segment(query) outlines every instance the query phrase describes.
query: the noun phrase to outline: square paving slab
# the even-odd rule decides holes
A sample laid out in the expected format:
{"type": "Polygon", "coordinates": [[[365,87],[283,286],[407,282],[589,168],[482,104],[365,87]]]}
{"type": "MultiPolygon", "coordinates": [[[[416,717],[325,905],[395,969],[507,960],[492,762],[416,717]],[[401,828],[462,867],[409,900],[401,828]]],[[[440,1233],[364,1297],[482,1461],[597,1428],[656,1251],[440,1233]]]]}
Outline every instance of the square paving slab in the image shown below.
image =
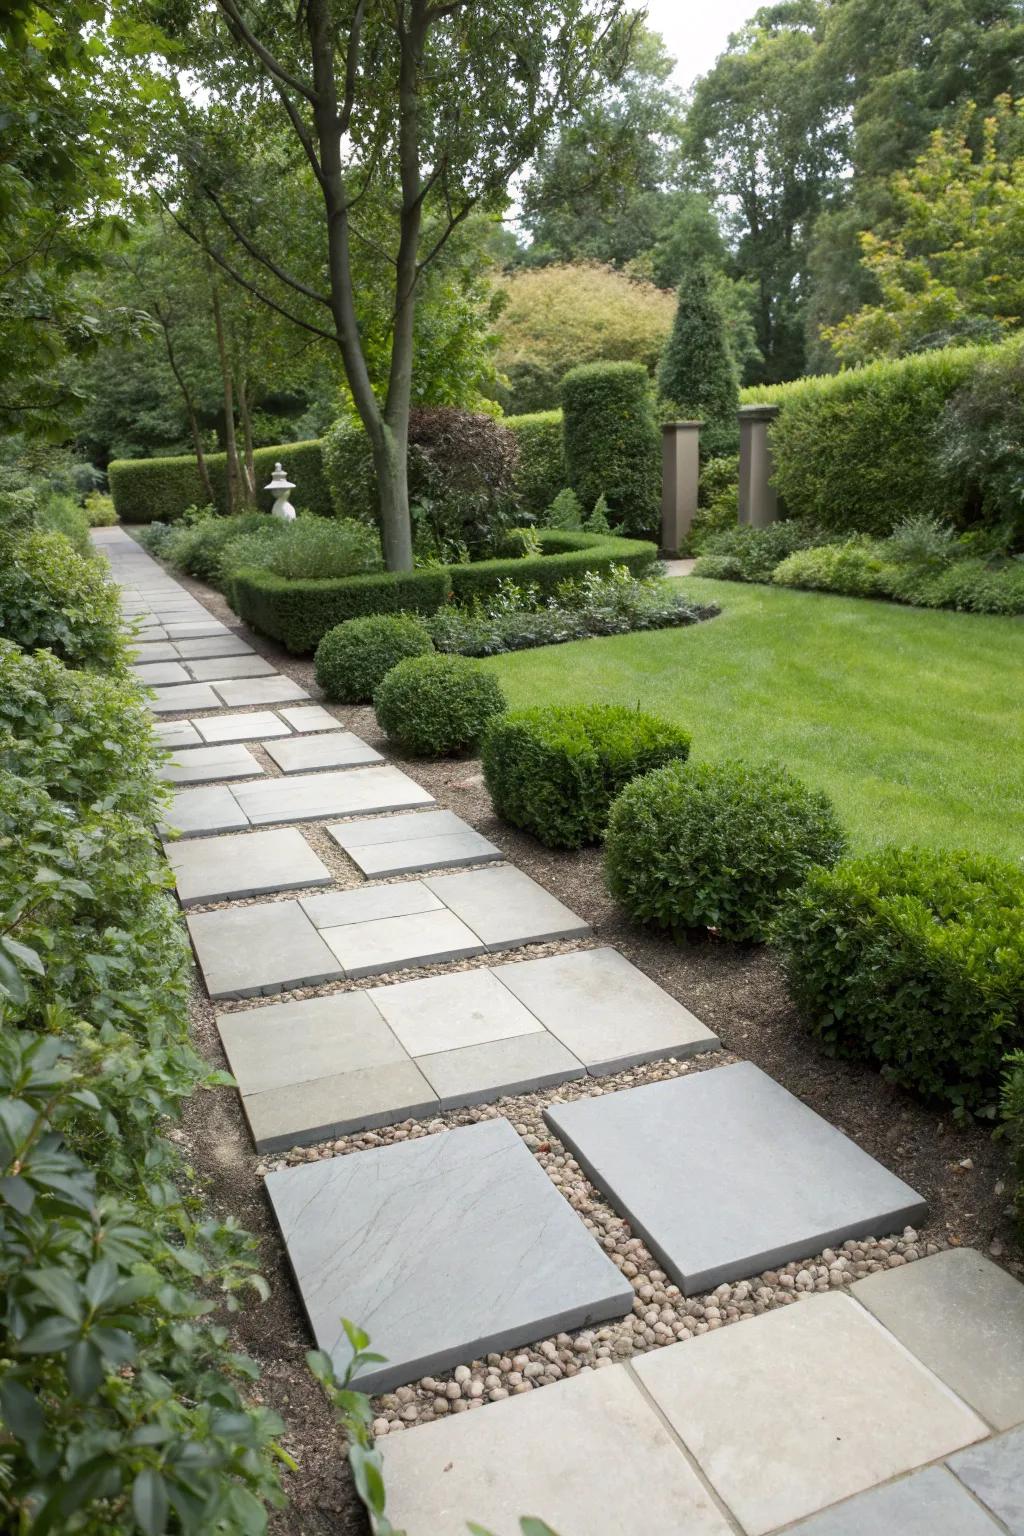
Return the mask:
{"type": "Polygon", "coordinates": [[[155,722],[153,726],[154,735],[161,746],[168,749],[201,745],[202,739],[194,726],[188,720],[178,722],[155,722]]]}
{"type": "Polygon", "coordinates": [[[447,1109],[491,1101],[499,1097],[525,1093],[586,1076],[586,1069],[554,1036],[542,1030],[416,1057],[418,1066],[439,1097],[441,1109],[447,1109]]]}
{"type": "Polygon", "coordinates": [[[291,776],[239,788],[239,800],[254,824],[321,819],[333,815],[356,815],[364,812],[406,808],[419,804],[433,804],[431,795],[399,769],[387,766],[291,776]]]}
{"type": "Polygon", "coordinates": [[[194,722],[196,729],[205,741],[212,744],[266,739],[278,736],[287,736],[291,734],[289,727],[272,711],[265,710],[229,715],[214,715],[194,722]]]}
{"type": "Polygon", "coordinates": [[[984,1436],[985,1424],[851,1298],[834,1293],[819,1296],[636,1358],[631,1366],[703,1473],[749,1536],[758,1536],[927,1463],[984,1436]]]}
{"type": "Polygon", "coordinates": [[[669,1056],[680,1057],[719,1047],[719,1040],[697,1018],[613,948],[601,948],[498,967],[495,974],[593,1074],[618,1072],[629,1066],[669,1056]]]}
{"type": "MultiPolygon", "coordinates": [[[[375,1002],[410,1056],[426,1055],[544,1031],[541,1022],[502,986],[490,971],[482,969],[409,981],[375,990],[375,1002]]],[[[403,889],[399,886],[384,889],[403,889]]]]}
{"type": "Polygon", "coordinates": [[[439,1110],[439,1099],[416,1064],[408,1059],[285,1086],[248,1096],[242,1102],[255,1145],[259,1151],[276,1151],[358,1131],[371,1130],[410,1118],[422,1119],[435,1117],[439,1110]]]}
{"type": "Polygon", "coordinates": [[[258,706],[309,698],[308,692],[295,681],[282,675],[275,674],[271,676],[224,681],[217,684],[216,690],[222,704],[231,707],[241,707],[258,706]]]}
{"type": "Polygon", "coordinates": [[[162,641],[155,641],[131,646],[130,651],[137,665],[141,665],[162,662],[174,662],[178,660],[178,652],[176,647],[172,642],[162,641]]]}
{"type": "Polygon", "coordinates": [[[303,733],[338,730],[343,729],[342,722],[337,719],[325,708],[319,705],[309,705],[283,708],[278,712],[292,727],[296,732],[303,733]]]}
{"type": "Polygon", "coordinates": [[[253,677],[276,676],[276,669],[273,663],[257,654],[191,659],[186,664],[191,675],[196,681],[215,681],[253,677]]]}
{"type": "Polygon", "coordinates": [[[138,627],[132,621],[127,627],[131,640],[139,644],[143,644],[168,640],[167,632],[163,627],[153,624],[149,624],[138,627]]]}
{"type": "Polygon", "coordinates": [[[902,1342],[994,1427],[1003,1430],[1024,1421],[1024,1285],[975,1250],[960,1247],[868,1277],[851,1287],[851,1294],[871,1311],[902,1342]]]}
{"type": "Polygon", "coordinates": [[[151,687],[158,687],[170,684],[183,684],[191,681],[190,675],[178,661],[158,661],[134,664],[130,668],[130,672],[137,681],[151,687]]]}
{"type": "Polygon", "coordinates": [[[423,912],[442,910],[444,905],[420,882],[413,881],[343,890],[303,899],[302,905],[306,914],[317,928],[337,927],[423,912]]]}
{"type": "Polygon", "coordinates": [[[498,950],[527,943],[590,936],[591,927],[523,872],[509,866],[434,877],[425,882],[481,939],[489,950],[498,950]]]}
{"type": "Polygon", "coordinates": [[[172,798],[166,823],[161,825],[162,831],[169,827],[185,838],[235,830],[248,826],[248,821],[228,786],[213,785],[179,791],[172,798]]]}
{"type": "Polygon", "coordinates": [[[660,1259],[687,1296],[730,1280],[751,1276],[862,1235],[882,1236],[922,1220],[927,1210],[920,1196],[751,1063],[742,1063],[546,1109],[545,1119],[596,1184],[660,1259]]]}
{"type": "Polygon", "coordinates": [[[190,916],[186,921],[210,996],[216,1000],[268,995],[296,986],[313,985],[344,976],[341,967],[295,901],[287,901],[222,909],[190,916]]]}
{"type": "Polygon", "coordinates": [[[222,702],[208,684],[189,683],[163,687],[146,700],[150,709],[157,713],[171,713],[219,708],[222,702]]]}
{"type": "Polygon", "coordinates": [[[941,1467],[930,1467],[890,1484],[858,1495],[790,1528],[790,1536],[957,1536],[997,1536],[1002,1530],[949,1471],[941,1467]]]}
{"type": "Polygon", "coordinates": [[[165,852],[175,874],[179,898],[184,906],[204,902],[245,897],[330,884],[333,877],[296,829],[284,828],[239,835],[199,838],[166,845],[165,852]]]}
{"type": "Polygon", "coordinates": [[[469,957],[484,952],[485,947],[471,930],[449,911],[442,909],[322,929],[321,936],[344,966],[348,976],[358,978],[416,965],[437,964],[469,957]]]}
{"type": "Polygon", "coordinates": [[[401,815],[358,823],[344,823],[328,827],[328,831],[364,874],[371,877],[485,863],[505,858],[500,849],[449,810],[401,815]]]}
{"type": "Polygon", "coordinates": [[[166,782],[182,784],[251,777],[265,774],[265,769],[243,744],[203,746],[178,751],[168,764],[161,768],[160,775],[166,782]]]}
{"type": "Polygon", "coordinates": [[[267,751],[284,773],[288,773],[365,765],[383,762],[382,755],[351,732],[339,731],[292,737],[286,740],[267,743],[267,751]]]}
{"type": "Polygon", "coordinates": [[[200,638],[230,633],[226,625],[213,619],[197,619],[181,621],[170,621],[166,623],[167,637],[176,640],[188,638],[200,638]]]}
{"type": "Polygon", "coordinates": [[[356,1379],[363,1391],[381,1391],[490,1352],[627,1313],[634,1293],[506,1121],[499,1119],[270,1174],[265,1182],[317,1344],[343,1369],[349,1354],[339,1318],[358,1318],[387,1363],[368,1368],[356,1379]]]}
{"type": "Polygon", "coordinates": [[[468,1517],[502,1536],[513,1536],[524,1513],[544,1518],[562,1536],[622,1536],[634,1528],[645,1536],[731,1536],[732,1528],[625,1366],[591,1372],[487,1407],[486,1411],[463,1413],[378,1442],[383,1457],[389,1519],[408,1536],[465,1536],[468,1517]]]}
{"type": "Polygon", "coordinates": [[[187,660],[222,657],[253,655],[253,648],[239,636],[227,633],[204,638],[185,638],[176,642],[176,649],[179,656],[187,660]]]}
{"type": "Polygon", "coordinates": [[[957,1477],[1004,1523],[1011,1536],[1024,1536],[1024,1428],[1018,1428],[952,1456],[948,1464],[957,1477]]]}

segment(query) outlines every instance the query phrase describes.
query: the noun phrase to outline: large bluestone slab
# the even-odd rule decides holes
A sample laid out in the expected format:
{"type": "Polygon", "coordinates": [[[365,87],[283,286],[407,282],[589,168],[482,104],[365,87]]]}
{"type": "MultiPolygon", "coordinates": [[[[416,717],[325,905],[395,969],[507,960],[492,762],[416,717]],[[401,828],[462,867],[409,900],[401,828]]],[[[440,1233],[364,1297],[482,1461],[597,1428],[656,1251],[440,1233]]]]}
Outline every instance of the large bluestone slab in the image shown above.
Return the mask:
{"type": "Polygon", "coordinates": [[[194,722],[195,728],[206,742],[212,744],[249,741],[290,735],[290,728],[272,711],[265,710],[246,713],[208,716],[194,722]]]}
{"type": "Polygon", "coordinates": [[[231,633],[226,625],[209,617],[202,619],[193,619],[181,621],[167,621],[165,626],[167,638],[174,640],[193,638],[203,638],[231,633]]]}
{"type": "Polygon", "coordinates": [[[137,665],[161,662],[175,662],[178,658],[178,650],[174,643],[165,641],[155,641],[146,643],[130,645],[129,649],[137,665]]]}
{"type": "Polygon", "coordinates": [[[330,884],[333,877],[296,828],[283,828],[246,834],[191,839],[165,845],[165,852],[175,876],[179,898],[185,907],[198,903],[240,898],[330,884]]]}
{"type": "Polygon", "coordinates": [[[343,770],[273,779],[238,788],[239,802],[254,825],[318,819],[334,815],[354,815],[434,803],[429,793],[396,767],[388,766],[343,770]]]}
{"type": "Polygon", "coordinates": [[[161,833],[171,830],[184,837],[195,837],[236,830],[248,826],[248,819],[239,806],[230,788],[223,785],[209,785],[180,791],[173,796],[166,823],[161,823],[161,833]]]}
{"type": "Polygon", "coordinates": [[[590,936],[590,926],[527,875],[509,865],[432,877],[425,882],[465,924],[477,934],[488,949],[494,951],[530,943],[590,936]]]}
{"type": "Polygon", "coordinates": [[[292,679],[278,674],[269,676],[220,681],[215,686],[220,702],[229,707],[244,707],[266,705],[308,699],[309,693],[292,679]]]}
{"type": "Polygon", "coordinates": [[[254,654],[244,655],[220,656],[190,659],[185,664],[194,680],[217,682],[222,680],[277,676],[275,666],[264,658],[254,654]]]}
{"type": "Polygon", "coordinates": [[[382,755],[354,734],[340,730],[315,734],[300,735],[267,744],[268,753],[285,774],[367,765],[384,761],[382,755]]]}
{"type": "Polygon", "coordinates": [[[178,750],[170,761],[161,767],[160,776],[167,782],[177,784],[200,783],[265,775],[265,769],[243,744],[217,746],[200,746],[178,750]]]}
{"type": "Polygon", "coordinates": [[[433,811],[328,826],[328,831],[365,876],[376,877],[492,862],[504,858],[502,851],[451,811],[433,811]]]}
{"type": "Polygon", "coordinates": [[[132,665],[129,670],[136,681],[149,687],[159,687],[171,684],[186,684],[192,681],[189,673],[179,661],[166,661],[140,662],[132,665]]]}
{"type": "Polygon", "coordinates": [[[586,1076],[586,1069],[561,1042],[545,1030],[540,1030],[419,1056],[415,1062],[436,1093],[442,1110],[491,1101],[500,1097],[528,1093],[586,1076]]]}
{"type": "Polygon", "coordinates": [[[177,654],[184,660],[255,655],[253,648],[239,636],[227,633],[204,638],[185,638],[173,643],[177,654]]]}
{"type": "Polygon", "coordinates": [[[444,908],[321,929],[322,937],[343,965],[349,977],[361,978],[401,968],[430,964],[439,964],[470,957],[484,952],[485,947],[473,932],[452,913],[444,908]]]}
{"type": "Polygon", "coordinates": [[[176,713],[220,708],[222,701],[208,684],[192,683],[185,683],[160,688],[152,693],[146,701],[150,709],[156,713],[176,713]]]}
{"type": "Polygon", "coordinates": [[[320,705],[301,705],[293,707],[284,707],[278,712],[297,733],[310,733],[324,731],[343,730],[342,722],[335,718],[327,709],[320,705]]]}
{"type": "Polygon", "coordinates": [[[594,1075],[617,1072],[630,1066],[671,1056],[677,1058],[719,1047],[720,1041],[696,1017],[614,949],[605,947],[498,967],[494,973],[594,1075]]]}
{"type": "Polygon", "coordinates": [[[189,721],[172,721],[170,722],[154,722],[152,729],[155,737],[162,747],[169,749],[202,745],[202,738],[194,726],[189,721]]]}
{"type": "Polygon", "coordinates": [[[295,900],[221,909],[188,917],[187,924],[209,994],[215,1000],[271,995],[282,990],[341,978],[345,973],[295,900]]]}
{"type": "Polygon", "coordinates": [[[923,1218],[927,1210],[920,1196],[751,1063],[740,1064],[548,1108],[544,1118],[588,1174],[662,1262],[686,1295],[694,1295],[727,1281],[753,1275],[852,1238],[896,1231],[923,1218]]]}
{"type": "Polygon", "coordinates": [[[851,1294],[866,1307],[899,1339],[996,1429],[1007,1429],[1024,1421],[1024,1285],[975,1250],[960,1247],[864,1279],[851,1287],[851,1294]]]}
{"type": "Polygon", "coordinates": [[[243,1097],[243,1106],[258,1150],[275,1150],[353,1131],[370,1129],[412,1116],[421,1117],[438,1113],[438,1097],[391,1031],[367,994],[355,992],[280,1004],[219,1016],[217,1022],[224,1048],[243,1097]]]}
{"type": "Polygon", "coordinates": [[[985,1436],[986,1425],[850,1297],[831,1292],[761,1315],[748,1324],[723,1329],[635,1358],[632,1368],[696,1463],[748,1536],[759,1536],[928,1463],[985,1436]]]}
{"type": "Polygon", "coordinates": [[[340,1317],[358,1318],[388,1363],[369,1367],[356,1380],[363,1391],[381,1391],[483,1354],[627,1313],[634,1293],[506,1121],[500,1119],[272,1173],[267,1188],[316,1342],[343,1370],[349,1357],[340,1317]]]}
{"type": "MultiPolygon", "coordinates": [[[[410,1056],[427,1055],[512,1037],[544,1032],[542,1023],[507,991],[489,970],[482,969],[413,980],[375,990],[375,1003],[410,1056]]],[[[397,885],[383,889],[404,889],[397,885]]]]}
{"type": "Polygon", "coordinates": [[[632,1528],[646,1536],[732,1536],[733,1529],[630,1373],[623,1366],[591,1372],[490,1406],[484,1411],[465,1413],[377,1442],[383,1456],[389,1519],[408,1536],[465,1536],[469,1517],[488,1530],[513,1536],[523,1515],[542,1517],[561,1536],[623,1536],[632,1528]]]}
{"type": "Polygon", "coordinates": [[[791,1536],[895,1536],[997,1536],[1003,1530],[955,1478],[944,1467],[931,1467],[914,1473],[896,1482],[860,1494],[790,1528],[791,1536]]]}
{"type": "Polygon", "coordinates": [[[1012,1430],[951,1457],[947,1465],[975,1496],[1003,1522],[1010,1536],[1024,1536],[1024,1427],[1012,1430]]]}

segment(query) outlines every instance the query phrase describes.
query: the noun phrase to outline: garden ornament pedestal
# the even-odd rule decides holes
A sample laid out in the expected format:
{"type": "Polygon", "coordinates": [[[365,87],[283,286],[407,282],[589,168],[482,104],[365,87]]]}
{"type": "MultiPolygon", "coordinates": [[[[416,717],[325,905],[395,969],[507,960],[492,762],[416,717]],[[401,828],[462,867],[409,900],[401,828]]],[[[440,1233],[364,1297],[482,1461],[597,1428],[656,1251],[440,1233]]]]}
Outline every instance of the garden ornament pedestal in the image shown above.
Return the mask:
{"type": "Polygon", "coordinates": [[[699,448],[701,421],[666,422],[662,427],[663,441],[663,476],[661,546],[666,555],[676,556],[685,543],[697,509],[699,480],[699,448]]]}
{"type": "Polygon", "coordinates": [[[264,489],[274,494],[275,498],[270,515],[289,521],[296,519],[296,511],[288,499],[288,493],[296,488],[287,478],[281,462],[277,462],[274,467],[273,476],[264,489]]]}

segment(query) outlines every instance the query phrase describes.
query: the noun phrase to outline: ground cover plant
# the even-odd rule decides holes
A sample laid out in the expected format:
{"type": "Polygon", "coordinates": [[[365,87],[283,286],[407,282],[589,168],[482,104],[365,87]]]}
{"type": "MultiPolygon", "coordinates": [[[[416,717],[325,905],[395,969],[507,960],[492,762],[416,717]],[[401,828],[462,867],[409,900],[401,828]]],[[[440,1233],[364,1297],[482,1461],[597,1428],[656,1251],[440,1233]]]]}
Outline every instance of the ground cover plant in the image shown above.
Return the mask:
{"type": "Polygon", "coordinates": [[[858,854],[890,840],[972,850],[1010,858],[1024,857],[1024,721],[1020,707],[1020,678],[1024,669],[1024,634],[1017,620],[918,610],[764,586],[740,586],[689,579],[678,583],[680,592],[720,600],[723,612],[711,623],[497,656],[482,663],[500,679],[512,710],[547,704],[618,703],[642,708],[694,731],[694,757],[701,762],[737,757],[781,760],[806,783],[829,794],[858,854]]]}
{"type": "Polygon", "coordinates": [[[680,938],[712,928],[724,939],[763,941],[786,892],[800,885],[814,865],[832,866],[845,849],[845,836],[827,796],[806,786],[782,765],[734,761],[690,766],[674,761],[628,783],[610,809],[606,842],[605,870],[609,890],[632,920],[680,938]]]}
{"type": "Polygon", "coordinates": [[[996,1113],[1004,1056],[1024,1045],[1024,869],[1009,862],[962,853],[893,846],[833,868],[811,870],[804,888],[789,895],[773,931],[792,996],[805,1023],[832,1054],[873,1061],[891,1080],[958,1111],[996,1113]]]}
{"type": "Polygon", "coordinates": [[[478,745],[491,719],[505,710],[505,700],[499,683],[475,662],[459,656],[428,654],[406,658],[388,671],[376,690],[373,701],[379,723],[391,742],[414,757],[437,757],[455,755],[478,745]]]}
{"type": "Polygon", "coordinates": [[[613,799],[628,781],[669,761],[684,761],[690,752],[690,736],[685,730],[634,708],[613,705],[561,706],[556,705],[497,716],[484,735],[481,754],[485,779],[496,813],[503,819],[534,834],[546,846],[576,848],[601,839],[613,799]]]}

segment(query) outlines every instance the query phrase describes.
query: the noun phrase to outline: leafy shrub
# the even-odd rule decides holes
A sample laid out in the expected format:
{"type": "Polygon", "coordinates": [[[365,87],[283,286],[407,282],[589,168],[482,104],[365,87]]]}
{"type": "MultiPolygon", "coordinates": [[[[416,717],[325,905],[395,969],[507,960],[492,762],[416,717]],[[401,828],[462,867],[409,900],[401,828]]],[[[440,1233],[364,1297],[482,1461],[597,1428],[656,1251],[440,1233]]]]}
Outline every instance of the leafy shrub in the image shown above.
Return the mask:
{"type": "Polygon", "coordinates": [[[582,508],[576,493],[570,488],[565,488],[559,492],[541,516],[540,521],[543,527],[572,531],[582,530],[582,508]]]}
{"type": "Polygon", "coordinates": [[[347,703],[363,703],[371,700],[378,685],[390,669],[405,658],[428,653],[434,649],[430,634],[421,620],[409,614],[371,616],[349,620],[328,631],[316,650],[314,666],[316,681],[330,699],[347,703]]]}
{"type": "Polygon", "coordinates": [[[885,543],[884,552],[887,558],[898,564],[938,567],[948,564],[957,554],[957,542],[954,530],[932,515],[918,514],[900,520],[885,543]]]}
{"type": "Polygon", "coordinates": [[[716,535],[730,532],[738,526],[738,455],[724,455],[707,459],[701,467],[699,483],[698,504],[689,535],[688,548],[691,554],[700,555],[709,550],[711,542],[716,535]]]}
{"type": "Polygon", "coordinates": [[[957,519],[962,526],[977,522],[1005,529],[1009,547],[1024,548],[1024,351],[1019,338],[1005,346],[980,353],[978,364],[967,383],[949,400],[935,434],[941,465],[953,483],[965,485],[966,514],[957,519]]]}
{"type": "Polygon", "coordinates": [[[117,669],[124,665],[125,655],[118,598],[115,587],[106,579],[102,562],[78,553],[60,533],[30,532],[22,536],[0,535],[0,635],[27,651],[47,647],[70,666],[117,669]]]}
{"type": "Polygon", "coordinates": [[[813,525],[794,519],[778,521],[762,528],[754,528],[744,525],[734,525],[707,538],[704,542],[704,556],[727,556],[737,560],[741,573],[739,579],[754,582],[769,580],[776,567],[792,552],[821,544],[823,536],[813,525]]]}
{"type": "Polygon", "coordinates": [[[358,417],[346,415],[338,419],[328,430],[322,439],[323,463],[333,511],[337,517],[356,518],[375,525],[378,519],[377,492],[371,445],[365,429],[358,417]]]}
{"type": "Polygon", "coordinates": [[[661,446],[647,371],[638,363],[595,363],[571,370],[562,381],[565,457],[568,480],[585,505],[591,505],[603,492],[614,523],[627,532],[645,534],[659,527],[661,475],[661,446]]]}
{"type": "Polygon", "coordinates": [[[586,532],[605,535],[611,532],[608,518],[608,507],[606,498],[603,493],[598,498],[590,513],[584,521],[583,527],[586,532]]]}
{"type": "MultiPolygon", "coordinates": [[[[108,467],[110,490],[119,519],[124,523],[142,524],[154,521],[176,521],[188,506],[202,503],[207,499],[194,456],[178,456],[135,460],[114,460],[108,467]]],[[[321,516],[331,516],[332,507],[322,460],[321,442],[317,440],[258,448],[254,454],[257,507],[269,512],[274,497],[263,489],[272,476],[274,464],[280,460],[297,488],[292,498],[298,510],[321,516]]],[[[227,455],[221,452],[204,456],[217,512],[227,515],[227,455]]]]}
{"type": "Polygon", "coordinates": [[[885,594],[888,569],[880,553],[880,547],[876,542],[862,539],[851,539],[842,544],[826,545],[796,551],[780,563],[771,575],[771,579],[776,585],[814,590],[825,590],[851,596],[871,597],[885,594]]]}
{"type": "Polygon", "coordinates": [[[373,697],[379,724],[393,743],[413,756],[437,757],[457,754],[477,746],[490,720],[506,708],[504,696],[497,680],[472,661],[459,656],[434,654],[411,657],[398,663],[384,676],[373,697]]]}
{"type": "Polygon", "coordinates": [[[172,537],[177,530],[175,525],[160,521],[156,521],[139,529],[135,536],[142,547],[156,558],[166,558],[166,551],[172,537]]]}
{"type": "Polygon", "coordinates": [[[84,508],[91,527],[106,527],[116,525],[118,520],[112,497],[97,490],[92,490],[86,496],[84,502],[84,508]]]}
{"type": "Polygon", "coordinates": [[[512,432],[518,444],[519,453],[514,482],[514,500],[519,513],[538,518],[565,484],[566,478],[562,413],[559,409],[503,418],[503,426],[512,432]]]}
{"type": "Polygon", "coordinates": [[[887,848],[828,870],[816,869],[783,906],[774,934],[793,998],[805,1023],[833,1054],[871,1060],[894,1082],[963,1111],[993,1109],[1004,1055],[1024,1043],[1024,871],[1010,863],[965,852],[887,848]]]}
{"type": "Polygon", "coordinates": [[[1008,1142],[1014,1178],[1014,1204],[1019,1228],[1024,1232],[1024,1048],[1010,1053],[1004,1064],[1006,1069],[1002,1087],[1000,1103],[1002,1122],[999,1133],[1008,1142]]]}
{"type": "Polygon", "coordinates": [[[161,535],[155,548],[147,532],[144,542],[152,554],[157,552],[177,569],[211,585],[220,586],[222,582],[222,561],[230,544],[251,537],[273,537],[285,527],[281,519],[272,519],[261,513],[254,512],[232,517],[222,517],[214,515],[186,520],[184,516],[165,536],[161,535]]]}
{"type": "Polygon", "coordinates": [[[969,612],[1014,615],[1024,614],[1024,560],[1016,559],[992,565],[981,559],[959,559],[936,571],[913,566],[891,566],[885,574],[885,595],[898,601],[929,608],[948,608],[969,612]]]}
{"type": "Polygon", "coordinates": [[[34,517],[35,526],[42,531],[63,534],[80,556],[91,556],[93,552],[90,537],[90,524],[86,512],[68,495],[49,493],[40,498],[34,517]]]}
{"type": "Polygon", "coordinates": [[[671,763],[629,783],[613,805],[608,824],[605,867],[609,890],[633,920],[678,935],[709,928],[730,939],[762,941],[786,892],[800,883],[814,864],[832,865],[843,853],[845,839],[827,796],[809,789],[780,765],[754,765],[726,762],[691,766],[671,763]]]}
{"type": "Polygon", "coordinates": [[[736,556],[730,555],[702,554],[697,558],[691,574],[698,577],[717,580],[741,582],[745,580],[742,563],[736,556]]]}
{"type": "Polygon", "coordinates": [[[352,519],[335,520],[299,518],[285,525],[282,535],[265,541],[260,547],[261,567],[274,575],[293,580],[310,579],[335,579],[372,572],[381,568],[382,562],[379,542],[374,531],[364,524],[352,519]]]}
{"type": "Polygon", "coordinates": [[[528,831],[549,847],[575,848],[601,839],[612,801],[628,781],[671,760],[686,760],[691,741],[687,732],[657,717],[619,705],[538,707],[500,716],[490,724],[482,744],[483,773],[497,814],[506,821],[528,831]]]}

